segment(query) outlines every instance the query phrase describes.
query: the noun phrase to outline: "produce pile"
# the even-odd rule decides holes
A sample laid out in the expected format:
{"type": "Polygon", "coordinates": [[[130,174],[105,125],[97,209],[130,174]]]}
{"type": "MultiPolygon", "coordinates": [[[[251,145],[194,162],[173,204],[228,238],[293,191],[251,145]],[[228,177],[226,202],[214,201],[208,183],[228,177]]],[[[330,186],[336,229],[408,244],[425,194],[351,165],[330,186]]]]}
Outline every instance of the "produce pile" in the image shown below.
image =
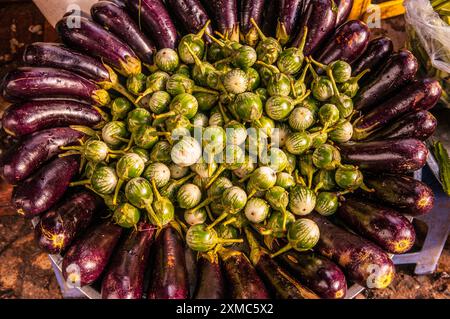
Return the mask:
{"type": "Polygon", "coordinates": [[[235,0],[203,1],[204,6],[197,0],[118,0],[96,2],[90,16],[69,14],[56,25],[63,44],[34,43],[24,51],[25,66],[9,73],[2,82],[3,96],[14,103],[3,116],[2,128],[18,142],[1,160],[3,178],[15,185],[12,202],[22,216],[40,218],[35,230],[37,242],[45,252],[63,255],[62,271],[67,281],[77,286],[100,283],[102,298],[143,298],[159,299],[176,298],[344,298],[348,283],[355,282],[370,288],[385,288],[391,283],[396,269],[388,255],[407,252],[415,242],[415,231],[408,217],[426,214],[433,208],[433,190],[410,175],[425,165],[428,151],[423,141],[433,134],[437,120],[427,111],[435,105],[442,92],[437,80],[417,78],[417,59],[407,49],[394,52],[391,40],[385,37],[371,39],[368,27],[362,21],[346,21],[353,1],[287,1],[241,0],[239,11],[235,0]]]}

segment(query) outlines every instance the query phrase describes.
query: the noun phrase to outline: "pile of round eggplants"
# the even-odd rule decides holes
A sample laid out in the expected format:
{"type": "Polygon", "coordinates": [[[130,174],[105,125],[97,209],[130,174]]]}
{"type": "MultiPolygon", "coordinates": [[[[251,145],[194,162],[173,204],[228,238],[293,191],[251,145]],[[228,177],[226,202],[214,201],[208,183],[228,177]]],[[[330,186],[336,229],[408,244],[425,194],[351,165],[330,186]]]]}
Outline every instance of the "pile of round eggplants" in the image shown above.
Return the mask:
{"type": "Polygon", "coordinates": [[[371,39],[368,27],[362,21],[346,21],[353,2],[348,0],[208,0],[117,0],[94,3],[90,15],[69,13],[56,25],[62,43],[35,43],[25,48],[24,66],[9,72],[2,81],[2,93],[12,104],[3,115],[2,127],[16,142],[1,158],[1,174],[13,187],[12,204],[25,218],[40,218],[34,232],[39,246],[48,253],[63,255],[62,271],[66,281],[82,286],[99,283],[103,298],[149,298],[153,299],[194,298],[344,298],[349,281],[371,288],[386,288],[391,282],[396,271],[389,255],[407,252],[415,242],[415,230],[407,217],[425,214],[433,208],[434,196],[430,188],[410,175],[425,165],[428,151],[423,141],[435,131],[436,119],[427,111],[437,103],[442,90],[435,79],[416,79],[417,59],[407,49],[394,52],[391,40],[385,37],[371,39]]]}

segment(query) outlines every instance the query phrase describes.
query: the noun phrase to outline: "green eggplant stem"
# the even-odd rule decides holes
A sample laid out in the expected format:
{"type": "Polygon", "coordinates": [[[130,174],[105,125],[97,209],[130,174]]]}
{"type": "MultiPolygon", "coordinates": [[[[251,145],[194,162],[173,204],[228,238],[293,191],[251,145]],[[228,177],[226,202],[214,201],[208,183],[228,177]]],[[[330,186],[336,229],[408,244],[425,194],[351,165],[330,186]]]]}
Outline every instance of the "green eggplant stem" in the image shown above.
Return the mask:
{"type": "Polygon", "coordinates": [[[162,196],[160,194],[156,185],[155,179],[151,179],[152,188],[155,195],[157,199],[157,200],[161,200],[162,196]]]}
{"type": "Polygon", "coordinates": [[[229,225],[237,221],[237,218],[235,217],[231,217],[233,218],[230,218],[224,222],[223,223],[224,227],[225,226],[229,225]]]}
{"type": "Polygon", "coordinates": [[[176,115],[175,111],[170,111],[165,113],[159,114],[154,114],[152,115],[155,120],[160,119],[166,118],[169,117],[174,116],[176,115]]]}
{"type": "Polygon", "coordinates": [[[148,213],[155,221],[157,225],[155,225],[159,228],[163,227],[160,220],[154,211],[151,205],[151,203],[147,203],[145,206],[146,209],[148,213]]]}
{"type": "Polygon", "coordinates": [[[363,76],[371,71],[370,69],[366,69],[362,71],[352,79],[354,83],[359,81],[363,76]]]}
{"type": "Polygon", "coordinates": [[[124,180],[123,179],[119,179],[116,186],[114,193],[113,200],[113,205],[117,205],[117,199],[120,189],[122,186],[124,182],[124,180]]]}
{"type": "Polygon", "coordinates": [[[206,185],[205,184],[205,189],[208,189],[212,184],[220,175],[222,172],[226,170],[226,165],[225,167],[222,163],[210,179],[206,185]]]}
{"type": "Polygon", "coordinates": [[[94,130],[88,127],[79,125],[70,125],[72,126],[68,126],[72,129],[83,133],[88,136],[92,137],[97,136],[97,132],[94,130]]]}
{"type": "Polygon", "coordinates": [[[128,99],[134,106],[139,108],[140,107],[138,103],[139,103],[140,99],[138,102],[127,90],[127,89],[120,84],[118,83],[116,83],[112,88],[119,93],[128,99]]]}
{"type": "Polygon", "coordinates": [[[82,180],[74,182],[71,182],[69,185],[69,187],[82,186],[90,184],[90,179],[86,179],[88,180],[82,180]]]}
{"type": "Polygon", "coordinates": [[[281,73],[279,69],[275,66],[274,65],[270,65],[262,61],[256,61],[256,63],[255,64],[265,67],[271,70],[272,73],[276,74],[281,73]]]}
{"type": "Polygon", "coordinates": [[[262,254],[261,247],[254,235],[248,227],[245,227],[244,230],[246,237],[250,247],[250,259],[253,264],[253,265],[257,265],[262,254]]]}
{"type": "Polygon", "coordinates": [[[58,155],[58,157],[65,157],[74,155],[78,155],[81,153],[78,151],[69,151],[58,155]]]}
{"type": "Polygon", "coordinates": [[[270,255],[271,258],[273,258],[282,254],[292,249],[292,246],[289,242],[288,244],[276,252],[270,255]]]}
{"type": "Polygon", "coordinates": [[[224,42],[220,40],[215,37],[208,32],[206,32],[206,34],[211,40],[217,44],[222,48],[226,46],[224,42]]]}
{"type": "Polygon", "coordinates": [[[206,32],[207,34],[207,29],[211,22],[211,20],[208,20],[205,24],[202,29],[200,29],[198,33],[195,36],[198,38],[202,38],[205,34],[206,32]]]}
{"type": "Polygon", "coordinates": [[[303,36],[299,45],[298,48],[300,50],[303,52],[304,48],[306,44],[307,37],[308,31],[308,27],[306,26],[305,25],[303,29],[304,33],[303,36]]]}
{"type": "Polygon", "coordinates": [[[215,219],[213,223],[208,226],[207,227],[208,230],[214,228],[216,226],[227,217],[229,216],[229,213],[227,212],[223,212],[225,213],[222,213],[219,217],[215,219]]]}
{"type": "Polygon", "coordinates": [[[252,17],[250,20],[251,22],[255,28],[258,34],[262,41],[268,40],[267,39],[267,37],[262,31],[259,27],[255,20],[252,17]]]}

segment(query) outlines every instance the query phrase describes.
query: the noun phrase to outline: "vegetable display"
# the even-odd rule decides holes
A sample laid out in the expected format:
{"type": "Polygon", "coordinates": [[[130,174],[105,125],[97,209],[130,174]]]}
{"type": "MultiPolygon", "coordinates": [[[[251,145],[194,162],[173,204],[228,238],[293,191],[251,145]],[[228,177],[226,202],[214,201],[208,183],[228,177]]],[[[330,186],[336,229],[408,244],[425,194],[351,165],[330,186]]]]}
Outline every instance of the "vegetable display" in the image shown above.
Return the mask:
{"type": "Polygon", "coordinates": [[[79,26],[72,27],[69,13],[56,26],[63,44],[35,43],[26,48],[23,59],[26,66],[9,72],[0,84],[4,98],[13,103],[2,116],[3,131],[18,140],[1,158],[1,175],[14,186],[12,205],[25,217],[41,217],[34,231],[39,246],[46,252],[63,255],[62,274],[70,285],[101,287],[101,298],[128,299],[269,299],[344,299],[350,281],[372,288],[387,288],[396,273],[388,253],[404,253],[410,249],[416,236],[411,221],[406,217],[426,214],[432,210],[435,196],[427,185],[406,175],[424,167],[429,152],[424,141],[433,134],[438,122],[429,111],[437,102],[443,92],[437,80],[416,78],[417,60],[407,49],[394,52],[391,39],[383,37],[370,40],[369,26],[358,20],[346,21],[354,1],[188,0],[98,1],[91,9],[92,18],[81,17],[79,26]]]}

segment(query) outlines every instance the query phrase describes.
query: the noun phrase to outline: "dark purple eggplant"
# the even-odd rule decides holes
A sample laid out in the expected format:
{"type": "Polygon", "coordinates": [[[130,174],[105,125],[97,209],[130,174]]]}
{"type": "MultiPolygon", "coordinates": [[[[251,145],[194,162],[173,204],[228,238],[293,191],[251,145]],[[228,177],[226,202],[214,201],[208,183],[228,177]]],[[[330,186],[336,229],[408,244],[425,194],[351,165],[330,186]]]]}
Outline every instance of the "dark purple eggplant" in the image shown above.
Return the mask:
{"type": "Polygon", "coordinates": [[[107,1],[115,4],[121,8],[124,9],[126,9],[126,0],[105,0],[107,1]]]}
{"type": "Polygon", "coordinates": [[[111,32],[124,42],[130,46],[143,63],[150,65],[153,63],[153,56],[156,52],[156,48],[153,42],[143,34],[139,27],[123,8],[121,8],[113,3],[106,1],[100,1],[93,4],[91,8],[91,14],[95,22],[101,25],[106,29],[111,32]]]}
{"type": "Polygon", "coordinates": [[[126,0],[127,7],[134,15],[140,19],[139,26],[142,21],[143,26],[150,32],[152,40],[156,43],[157,49],[170,48],[175,49],[178,42],[178,37],[176,28],[166,8],[161,0],[126,0]]]}
{"type": "Polygon", "coordinates": [[[30,134],[47,128],[60,127],[72,125],[81,125],[91,127],[98,125],[102,120],[102,115],[94,108],[89,105],[67,100],[50,100],[46,101],[32,101],[21,104],[16,104],[9,107],[5,112],[2,119],[2,125],[4,130],[9,134],[15,136],[20,136],[30,134]]]}
{"type": "Polygon", "coordinates": [[[311,252],[301,253],[293,251],[286,252],[278,257],[282,265],[295,277],[322,298],[329,299],[340,299],[345,297],[347,290],[347,285],[345,276],[341,269],[336,264],[330,260],[317,254],[311,252]]]}
{"type": "Polygon", "coordinates": [[[235,41],[239,41],[239,25],[237,0],[206,0],[210,2],[211,10],[214,14],[215,21],[217,25],[219,32],[221,33],[230,40],[235,41]]]}
{"type": "Polygon", "coordinates": [[[198,265],[199,281],[194,295],[194,299],[224,299],[226,296],[225,281],[219,259],[217,254],[209,253],[203,253],[199,255],[198,265]]]}
{"type": "Polygon", "coordinates": [[[305,31],[305,27],[307,27],[307,33],[306,42],[303,53],[306,57],[315,53],[333,31],[336,23],[337,9],[333,0],[318,0],[316,1],[310,1],[307,7],[307,10],[300,25],[299,32],[292,44],[293,47],[298,47],[302,41],[303,35],[305,31]]]}
{"type": "Polygon", "coordinates": [[[414,244],[415,240],[415,231],[411,222],[406,218],[393,209],[364,199],[360,199],[354,196],[347,197],[345,201],[341,202],[337,214],[338,217],[343,220],[346,225],[359,234],[370,240],[386,251],[393,254],[401,254],[410,250],[414,244]]]}
{"type": "Polygon", "coordinates": [[[46,162],[58,154],[62,152],[60,147],[76,144],[85,134],[67,127],[55,128],[39,131],[23,139],[20,143],[15,151],[3,164],[1,172],[6,181],[13,184],[23,180],[28,177],[46,162]]]}
{"type": "Polygon", "coordinates": [[[418,69],[418,64],[417,60],[411,52],[407,50],[402,50],[397,53],[392,55],[387,61],[361,89],[358,93],[354,101],[354,106],[356,110],[365,110],[377,105],[391,95],[392,93],[401,88],[409,82],[414,79],[418,69]]]}
{"type": "Polygon", "coordinates": [[[344,23],[346,21],[349,16],[353,6],[353,0],[336,0],[337,10],[336,28],[337,27],[338,27],[344,23]]]}
{"type": "Polygon", "coordinates": [[[29,67],[22,67],[9,72],[4,78],[3,87],[3,96],[8,100],[14,102],[28,100],[57,99],[73,99],[103,106],[110,102],[110,97],[107,91],[101,88],[93,82],[82,77],[77,74],[64,70],[51,68],[29,67]]]}
{"type": "Polygon", "coordinates": [[[415,138],[424,141],[428,139],[434,133],[437,126],[437,119],[428,111],[424,110],[422,111],[414,112],[404,115],[389,126],[383,128],[372,136],[369,138],[372,140],[378,140],[394,138],[415,138]]]}
{"type": "Polygon", "coordinates": [[[36,240],[40,248],[44,251],[50,254],[61,254],[69,247],[76,237],[82,233],[90,224],[93,219],[95,213],[102,205],[102,199],[91,192],[85,191],[80,191],[72,194],[61,202],[55,207],[42,215],[39,222],[36,226],[34,231],[36,240]]]}
{"type": "MultiPolygon", "coordinates": [[[[192,34],[197,33],[201,30],[210,19],[205,9],[199,0],[166,0],[166,4],[171,10],[174,14],[177,19],[181,22],[184,28],[187,32],[192,34]]],[[[212,27],[209,25],[207,29],[207,33],[213,34],[212,27]]]]}
{"type": "Polygon", "coordinates": [[[259,38],[258,33],[251,21],[252,18],[260,27],[262,25],[264,9],[265,4],[267,0],[240,0],[240,29],[241,37],[248,45],[255,46],[259,38]]]}
{"type": "Polygon", "coordinates": [[[364,142],[348,142],[339,146],[343,162],[356,165],[362,169],[377,172],[400,173],[410,173],[422,168],[426,163],[428,154],[428,150],[425,144],[419,140],[415,139],[391,139],[387,140],[364,142]]]}
{"type": "Polygon", "coordinates": [[[342,267],[347,276],[347,278],[365,287],[381,289],[386,288],[392,281],[395,275],[395,267],[392,261],[387,254],[377,246],[367,240],[360,237],[333,224],[326,218],[316,213],[313,213],[307,216],[314,221],[319,227],[321,235],[318,244],[314,247],[319,253],[331,259],[342,267]]]}
{"type": "Polygon", "coordinates": [[[265,8],[263,12],[263,18],[261,24],[262,24],[261,28],[264,33],[266,36],[275,37],[276,35],[276,29],[279,9],[281,5],[283,0],[266,0],[265,8]]]}
{"type": "Polygon", "coordinates": [[[155,261],[154,261],[152,277],[148,293],[148,299],[189,299],[189,287],[188,276],[186,268],[184,248],[182,239],[176,230],[169,226],[162,230],[157,240],[156,244],[155,261]]]}
{"type": "Polygon", "coordinates": [[[320,51],[317,58],[318,61],[324,64],[328,64],[337,60],[342,60],[351,63],[360,57],[366,49],[369,41],[370,31],[368,27],[364,22],[357,20],[353,20],[347,22],[338,28],[335,33],[324,47],[320,51]]]}
{"type": "Polygon", "coordinates": [[[150,253],[150,249],[154,241],[155,228],[147,223],[142,222],[137,225],[137,229],[132,231],[130,235],[120,245],[114,255],[102,280],[101,293],[103,299],[141,299],[143,295],[144,285],[144,275],[150,253]]]}
{"type": "Polygon", "coordinates": [[[269,299],[270,297],[269,293],[265,285],[250,261],[246,255],[240,251],[224,248],[218,252],[223,263],[223,267],[229,288],[230,297],[233,299],[269,299]]]}
{"type": "Polygon", "coordinates": [[[14,188],[12,196],[12,204],[17,209],[18,213],[27,217],[33,217],[46,211],[60,200],[68,188],[71,180],[78,173],[79,167],[79,158],[76,156],[66,156],[68,157],[56,158],[41,168],[34,174],[22,182],[14,188]]]}
{"type": "Polygon", "coordinates": [[[298,32],[298,27],[301,16],[302,5],[304,0],[283,0],[281,4],[281,8],[278,9],[278,21],[277,26],[276,37],[282,45],[289,43],[292,39],[298,32]]]}
{"type": "Polygon", "coordinates": [[[432,189],[424,183],[406,175],[398,175],[384,174],[380,175],[364,174],[365,184],[373,190],[370,196],[394,207],[401,213],[414,216],[424,215],[430,212],[434,205],[435,198],[432,189]]]}
{"type": "Polygon", "coordinates": [[[99,25],[94,22],[84,18],[78,19],[80,25],[72,25],[72,20],[66,17],[60,20],[56,25],[56,29],[63,42],[70,47],[83,52],[89,55],[94,56],[102,60],[107,64],[116,69],[122,75],[126,76],[141,73],[141,62],[131,48],[114,35],[104,29],[99,25]]]}
{"type": "Polygon", "coordinates": [[[190,297],[191,299],[194,295],[195,290],[197,286],[198,277],[197,262],[197,252],[193,251],[188,245],[185,245],[185,256],[186,270],[188,275],[189,287],[190,297]]]}
{"type": "Polygon", "coordinates": [[[417,80],[406,86],[394,96],[375,107],[371,111],[360,116],[353,124],[353,135],[352,139],[357,140],[361,140],[365,139],[379,130],[383,128],[388,124],[393,122],[403,115],[412,112],[431,109],[439,100],[442,92],[442,88],[437,80],[427,78],[425,79],[417,80]]]}
{"type": "Polygon", "coordinates": [[[67,283],[74,287],[79,287],[91,284],[101,276],[106,267],[122,233],[122,228],[109,222],[106,222],[97,226],[94,226],[87,230],[83,236],[77,240],[69,249],[65,255],[62,264],[62,273],[67,283]]]}
{"type": "Polygon", "coordinates": [[[391,39],[387,37],[379,37],[370,41],[366,49],[362,55],[358,59],[352,63],[352,75],[355,76],[367,69],[371,70],[373,74],[377,72],[376,71],[391,55],[393,51],[393,43],[391,39]]]}

